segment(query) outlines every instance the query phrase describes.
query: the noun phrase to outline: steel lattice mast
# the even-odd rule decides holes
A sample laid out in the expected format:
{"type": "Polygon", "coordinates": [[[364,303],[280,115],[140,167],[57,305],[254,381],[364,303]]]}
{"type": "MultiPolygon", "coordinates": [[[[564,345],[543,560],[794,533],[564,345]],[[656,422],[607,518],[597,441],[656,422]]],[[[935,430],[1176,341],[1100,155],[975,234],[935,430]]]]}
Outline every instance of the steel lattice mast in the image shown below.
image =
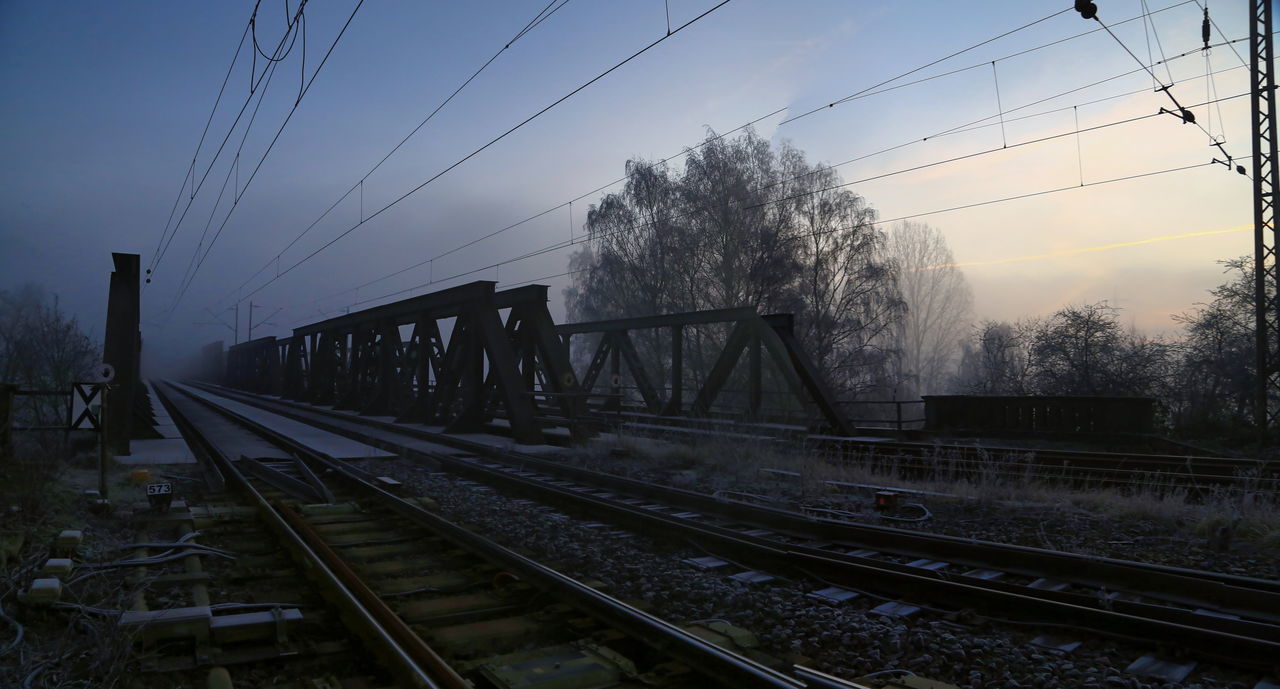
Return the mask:
{"type": "Polygon", "coordinates": [[[1265,441],[1268,430],[1274,426],[1280,406],[1275,403],[1280,397],[1280,307],[1276,294],[1280,294],[1280,273],[1277,269],[1277,231],[1275,213],[1276,188],[1280,182],[1277,175],[1276,104],[1272,0],[1251,0],[1250,13],[1251,94],[1252,172],[1255,229],[1254,244],[1257,389],[1255,403],[1255,420],[1261,436],[1265,441]]]}

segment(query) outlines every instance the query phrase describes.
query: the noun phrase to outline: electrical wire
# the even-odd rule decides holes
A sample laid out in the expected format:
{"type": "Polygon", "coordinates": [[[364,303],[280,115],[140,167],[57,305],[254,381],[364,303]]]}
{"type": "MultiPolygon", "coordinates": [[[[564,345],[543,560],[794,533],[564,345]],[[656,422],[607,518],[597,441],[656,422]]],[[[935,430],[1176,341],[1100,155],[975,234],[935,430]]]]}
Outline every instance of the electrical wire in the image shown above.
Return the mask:
{"type": "MultiPolygon", "coordinates": [[[[1250,67],[1249,63],[1236,49],[1233,44],[1229,47],[1244,67],[1250,67]]],[[[1225,40],[1225,35],[1218,26],[1211,16],[1210,23],[1214,31],[1218,33],[1219,37],[1225,40]]],[[[1207,0],[1204,4],[1199,0],[1191,0],[1203,11],[1207,6],[1207,0]]]]}
{"type": "Polygon", "coordinates": [[[193,176],[198,156],[212,123],[213,118],[219,105],[249,31],[249,26],[247,23],[239,42],[203,130],[189,166],[183,177],[183,183],[178,193],[157,245],[147,269],[149,275],[159,253],[159,252],[187,185],[187,180],[193,176]]]}
{"type": "Polygon", "coordinates": [[[273,257],[233,291],[219,299],[218,304],[228,297],[239,292],[274,262],[278,261],[285,253],[322,221],[353,192],[362,187],[363,183],[412,138],[463,90],[516,42],[566,5],[570,0],[552,0],[548,4],[485,62],[468,77],[446,98],[441,102],[355,183],[273,257]],[[551,9],[559,1],[559,5],[551,9]]]}
{"type": "MultiPolygon", "coordinates": [[[[270,73],[260,89],[258,102],[242,134],[242,138],[232,163],[228,166],[226,174],[218,195],[211,209],[206,223],[182,277],[179,282],[179,292],[183,289],[193,276],[193,272],[208,233],[229,183],[232,179],[233,172],[238,176],[239,160],[246,142],[256,120],[257,115],[267,93],[278,62],[272,62],[269,68],[270,73]]],[[[233,194],[232,206],[237,205],[241,195],[241,191],[237,180],[233,194]]]]}
{"type": "MultiPolygon", "coordinates": [[[[174,224],[169,237],[152,263],[149,274],[154,275],[177,234],[180,226],[193,204],[195,198],[203,187],[205,182],[252,100],[258,87],[269,71],[264,69],[261,76],[255,75],[251,79],[250,91],[237,115],[202,175],[199,183],[194,185],[190,197],[182,213],[174,224]]],[[[285,35],[276,49],[277,54],[283,47],[284,41],[289,35],[285,35]]]]}
{"type": "MultiPolygon", "coordinates": [[[[574,203],[631,178],[631,173],[569,200],[479,237],[475,238],[453,248],[397,270],[328,296],[313,300],[312,303],[359,290],[439,260],[563,208],[570,207],[574,203]]],[[[951,133],[959,133],[967,127],[1067,95],[1142,71],[1147,65],[1141,65],[1138,69],[1133,70],[1029,103],[947,130],[863,156],[831,166],[833,168],[951,133]]],[[[942,58],[889,79],[833,102],[832,105],[840,104],[948,76],[965,71],[988,66],[993,61],[987,61],[913,81],[885,88],[879,88],[948,58],[942,58]]],[[[656,161],[652,166],[662,165],[672,160],[689,154],[711,143],[787,110],[785,106],[750,121],[744,125],[709,138],[691,147],[687,147],[681,152],[656,161]]],[[[1100,27],[1041,45],[1015,52],[996,59],[994,63],[1017,57],[1098,32],[1104,30],[1100,27]]],[[[1185,0],[1181,2],[1118,22],[1115,26],[1141,19],[1145,16],[1171,10],[1189,4],[1195,0],[1185,0]]],[[[825,110],[830,106],[822,106],[783,121],[779,126],[825,110]]],[[[996,39],[988,39],[968,48],[952,53],[951,57],[962,54],[979,46],[989,43],[996,39]]],[[[1165,63],[1199,52],[1199,48],[1161,61],[1165,63]]],[[[1045,20],[1041,19],[1009,32],[1005,32],[1002,37],[1045,20]]],[[[1145,89],[1131,93],[1146,93],[1145,89]]],[[[1015,121],[1023,118],[1013,118],[1005,121],[1015,121]]],[[[806,175],[822,171],[820,169],[806,175]]],[[[224,303],[219,299],[218,304],[224,303]]],[[[1235,39],[1239,41],[1247,39],[1235,39]]]]}
{"type": "Polygon", "coordinates": [[[380,215],[438,179],[534,120],[643,54],[726,5],[733,0],[722,0],[715,5],[642,48],[541,109],[438,172],[330,240],[241,298],[241,300],[249,298],[361,227],[368,221],[380,215]]]}
{"type": "MultiPolygon", "coordinates": [[[[241,197],[252,183],[304,98],[347,30],[358,12],[364,4],[364,0],[358,0],[355,6],[303,88],[251,173],[244,186],[239,192],[241,197]]],[[[210,242],[208,248],[195,265],[190,278],[178,293],[163,322],[167,323],[180,303],[225,228],[232,214],[239,205],[232,205],[210,242]]]]}
{"type": "MultiPolygon", "coordinates": [[[[1157,170],[1053,188],[909,214],[877,221],[882,225],[905,220],[1054,194],[1067,191],[1163,175],[1211,166],[1215,164],[1211,161],[1157,170]]],[[[555,251],[591,241],[597,238],[583,237],[572,240],[567,240],[515,257],[470,270],[355,302],[352,306],[363,305],[401,295],[408,292],[483,272],[555,251]]],[[[857,228],[856,224],[795,235],[794,239],[812,238],[857,228]]],[[[577,269],[550,276],[544,279],[566,276],[590,269],[577,269]]],[[[305,324],[306,320],[296,322],[294,328],[305,324]]],[[[629,228],[623,228],[607,235],[617,234],[629,228]]],[[[320,310],[321,316],[334,312],[320,310]]]]}

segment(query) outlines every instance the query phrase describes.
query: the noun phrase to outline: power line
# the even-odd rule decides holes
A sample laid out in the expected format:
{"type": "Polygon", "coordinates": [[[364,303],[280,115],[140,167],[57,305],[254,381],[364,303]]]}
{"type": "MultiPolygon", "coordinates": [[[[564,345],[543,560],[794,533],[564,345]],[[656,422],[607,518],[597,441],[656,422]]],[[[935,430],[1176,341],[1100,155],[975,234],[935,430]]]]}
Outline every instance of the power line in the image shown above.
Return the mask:
{"type": "MultiPolygon", "coordinates": [[[[915,213],[876,221],[883,224],[1019,200],[1109,184],[1146,178],[1212,166],[1214,162],[1205,162],[1145,172],[1061,187],[1051,188],[1023,194],[1011,195],[983,201],[915,213]]],[[[498,262],[385,294],[354,302],[351,306],[359,306],[470,275],[490,270],[554,250],[593,241],[588,237],[562,241],[553,247],[548,247],[519,257],[498,262]]],[[[791,239],[802,239],[825,235],[856,228],[857,224],[793,235],[791,239]]],[[[583,271],[582,269],[568,271],[536,280],[559,277],[583,271]]],[[[320,311],[325,315],[333,311],[320,311]]],[[[526,284],[527,281],[515,284],[526,284]]]]}
{"type": "MultiPolygon", "coordinates": [[[[316,299],[311,303],[356,291],[423,266],[509,230],[532,221],[589,196],[629,177],[625,176],[616,181],[485,235],[430,258],[335,293],[316,299]]],[[[826,170],[830,170],[944,136],[968,132],[984,127],[981,123],[996,119],[999,115],[990,115],[947,129],[830,165],[761,187],[758,191],[826,170]]],[[[1127,76],[1141,72],[1140,68],[1052,95],[1003,111],[1003,115],[1013,113],[1127,76]]],[[[1013,122],[1046,115],[1076,107],[1082,107],[1122,97],[1147,93],[1147,88],[1092,100],[1065,107],[1013,118],[1006,118],[1005,122],[1013,122]]],[[[1170,62],[1197,53],[1197,49],[1168,58],[1170,62]]],[[[665,160],[652,164],[661,165],[665,160]]],[[[721,137],[714,137],[708,141],[713,141],[721,137]]],[[[1095,29],[1091,33],[1102,29],[1095,29]]]]}
{"type": "MultiPolygon", "coordinates": [[[[194,201],[235,130],[241,118],[251,102],[256,90],[266,76],[268,70],[264,69],[262,75],[257,75],[255,66],[251,79],[250,91],[237,115],[202,175],[199,183],[195,185],[193,176],[193,188],[189,199],[183,211],[173,226],[171,234],[152,263],[151,274],[155,273],[177,234],[179,227],[189,211],[194,201]]],[[[292,32],[287,32],[282,37],[276,49],[275,54],[279,53],[292,32]]],[[[299,6],[298,11],[302,11],[304,4],[299,6]]]]}
{"type": "MultiPolygon", "coordinates": [[[[771,205],[849,186],[931,168],[940,165],[967,160],[995,153],[1048,141],[1144,120],[1157,117],[1165,113],[1153,113],[1129,118],[1091,127],[1069,131],[961,155],[873,176],[841,183],[789,196],[773,199],[746,207],[745,210],[771,205]]],[[[1246,96],[1249,93],[1240,93],[1219,100],[1229,100],[1246,96]]],[[[1191,107],[1197,107],[1207,104],[1203,103],[1191,107]]]]}
{"type": "MultiPolygon", "coordinates": [[[[251,173],[244,186],[238,193],[237,200],[251,184],[306,95],[351,23],[359,9],[363,6],[364,0],[359,0],[314,71],[301,90],[297,98],[251,173]]],[[[189,280],[182,286],[169,310],[165,320],[171,317],[192,283],[226,226],[231,216],[238,204],[233,204],[227,213],[205,252],[197,262],[189,280]]],[[[298,8],[300,12],[305,3],[298,8]]]]}
{"type": "MultiPolygon", "coordinates": [[[[826,110],[834,106],[945,77],[1024,55],[1104,30],[1097,28],[1016,52],[998,58],[916,80],[884,88],[888,84],[1003,37],[1035,25],[1068,11],[1064,10],[1047,16],[973,45],[931,62],[834,101],[829,105],[813,109],[780,122],[778,127],[826,110]]],[[[488,233],[472,239],[439,254],[345,290],[334,295],[352,292],[434,262],[573,204],[630,178],[628,174],[559,204],[488,233]]],[[[654,162],[651,166],[658,166],[702,148],[727,136],[781,113],[786,112],[789,106],[783,106],[733,129],[706,139],[677,153],[654,162]]],[[[1002,110],[1005,114],[1036,105],[1081,90],[1142,71],[1144,65],[1138,69],[1008,110],[1002,110]]],[[[1150,15],[1171,10],[1191,3],[1195,0],[1184,1],[1117,22],[1115,26],[1138,20],[1150,15]]],[[[905,144],[839,164],[834,167],[919,142],[914,140],[905,144]]],[[[1198,49],[1168,59],[1171,61],[1198,51],[1198,49]]],[[[973,124],[997,117],[993,115],[976,120],[973,124]]],[[[949,130],[925,138],[933,138],[955,131],[949,130]]],[[[238,288],[236,292],[260,273],[265,267],[238,288]]],[[[266,287],[269,282],[258,288],[266,287]]],[[[216,303],[221,303],[225,296],[216,303]]]]}
{"type": "Polygon", "coordinates": [[[543,9],[465,80],[446,98],[441,102],[353,185],[347,190],[271,259],[231,292],[219,299],[219,302],[241,290],[305,236],[357,189],[361,189],[365,181],[398,151],[463,90],[516,42],[566,5],[570,0],[551,0],[543,9]],[[552,8],[558,1],[560,4],[552,8]]]}
{"type": "Polygon", "coordinates": [[[272,61],[268,69],[270,73],[259,90],[258,102],[245,128],[235,156],[228,166],[224,181],[218,195],[210,211],[208,219],[181,279],[179,283],[179,292],[184,288],[191,278],[213,220],[216,215],[227,186],[231,181],[234,172],[237,178],[232,197],[232,207],[237,204],[242,194],[238,180],[239,161],[259,110],[269,89],[273,74],[280,61],[272,61]]]}
{"type": "MultiPolygon", "coordinates": [[[[1241,63],[1242,66],[1249,67],[1250,63],[1241,56],[1239,52],[1235,49],[1234,45],[1230,45],[1231,49],[1241,63]]],[[[1213,29],[1218,33],[1219,37],[1225,40],[1226,36],[1218,26],[1211,16],[1210,19],[1209,17],[1210,23],[1213,29]]],[[[1200,0],[1192,0],[1202,11],[1206,9],[1206,4],[1201,2],[1200,0]]]]}
{"type": "Polygon", "coordinates": [[[381,214],[506,137],[621,67],[729,3],[732,0],[722,0],[709,9],[645,46],[639,50],[518,123],[427,179],[341,233],[240,299],[251,297],[255,294],[353,232],[366,222],[381,214]]]}
{"type": "MultiPolygon", "coordinates": [[[[1230,171],[1233,157],[1226,151],[1224,141],[1218,141],[1204,126],[1197,122],[1195,116],[1189,109],[1182,106],[1172,92],[1172,81],[1168,84],[1162,84],[1158,91],[1165,93],[1173,104],[1177,111],[1161,111],[1181,118],[1184,124],[1193,124],[1203,132],[1210,141],[1210,145],[1216,147],[1226,159],[1222,164],[1230,171]]],[[[1096,14],[1092,17],[1117,43],[1157,81],[1159,81],[1152,69],[1145,64],[1096,14]]],[[[1157,42],[1159,45],[1159,39],[1157,34],[1157,42]]]]}
{"type": "MultiPolygon", "coordinates": [[[[744,211],[861,183],[921,170],[1033,144],[1135,122],[1157,117],[1162,113],[1153,113],[1086,128],[1043,137],[1000,148],[994,148],[911,167],[826,187],[800,194],[773,199],[767,202],[745,207],[744,211]]],[[[398,295],[433,284],[493,269],[602,237],[598,235],[577,239],[563,240],[518,256],[452,275],[438,280],[434,279],[424,283],[371,298],[355,301],[351,306],[356,306],[398,295]]],[[[1021,198],[1026,198],[1064,190],[1068,188],[1081,188],[1161,173],[1157,172],[1096,182],[1082,182],[1073,186],[1011,197],[886,220],[879,222],[889,222],[1021,198]]],[[[602,236],[607,237],[654,224],[650,222],[618,229],[602,236]]],[[[675,216],[672,220],[690,216],[699,209],[694,209],[675,216]]],[[[1242,97],[1247,93],[1226,97],[1222,101],[1242,97]]],[[[1197,165],[1165,171],[1174,171],[1203,166],[1197,165]]],[[[1202,165],[1215,164],[1211,161],[1202,165]]]]}
{"type": "Polygon", "coordinates": [[[198,142],[190,164],[184,174],[182,185],[175,199],[174,203],[148,267],[148,275],[154,265],[159,252],[187,185],[187,181],[193,176],[199,154],[212,123],[213,118],[219,105],[249,31],[249,25],[247,24],[242,34],[215,101],[198,142]]]}

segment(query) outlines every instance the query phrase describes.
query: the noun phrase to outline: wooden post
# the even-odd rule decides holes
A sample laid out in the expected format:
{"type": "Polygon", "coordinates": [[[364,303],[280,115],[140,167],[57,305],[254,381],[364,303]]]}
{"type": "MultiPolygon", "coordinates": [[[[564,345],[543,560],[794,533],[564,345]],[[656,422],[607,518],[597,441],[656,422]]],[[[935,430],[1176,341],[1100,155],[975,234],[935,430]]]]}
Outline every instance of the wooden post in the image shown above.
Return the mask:
{"type": "Polygon", "coordinates": [[[17,389],[17,385],[5,384],[0,384],[0,456],[8,456],[11,452],[11,413],[14,394],[17,389]]]}

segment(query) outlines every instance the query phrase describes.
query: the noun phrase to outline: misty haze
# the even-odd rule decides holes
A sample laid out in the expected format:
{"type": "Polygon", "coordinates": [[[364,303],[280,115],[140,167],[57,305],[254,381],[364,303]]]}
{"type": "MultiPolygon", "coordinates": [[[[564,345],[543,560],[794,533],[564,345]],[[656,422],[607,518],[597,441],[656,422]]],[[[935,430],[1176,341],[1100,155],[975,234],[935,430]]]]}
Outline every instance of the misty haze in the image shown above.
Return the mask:
{"type": "Polygon", "coordinates": [[[720,0],[411,2],[404,0],[57,3],[1,2],[0,211],[0,687],[170,688],[733,689],[1271,689],[1280,685],[1280,330],[1274,3],[1269,0],[1117,0],[971,3],[720,0]]]}

